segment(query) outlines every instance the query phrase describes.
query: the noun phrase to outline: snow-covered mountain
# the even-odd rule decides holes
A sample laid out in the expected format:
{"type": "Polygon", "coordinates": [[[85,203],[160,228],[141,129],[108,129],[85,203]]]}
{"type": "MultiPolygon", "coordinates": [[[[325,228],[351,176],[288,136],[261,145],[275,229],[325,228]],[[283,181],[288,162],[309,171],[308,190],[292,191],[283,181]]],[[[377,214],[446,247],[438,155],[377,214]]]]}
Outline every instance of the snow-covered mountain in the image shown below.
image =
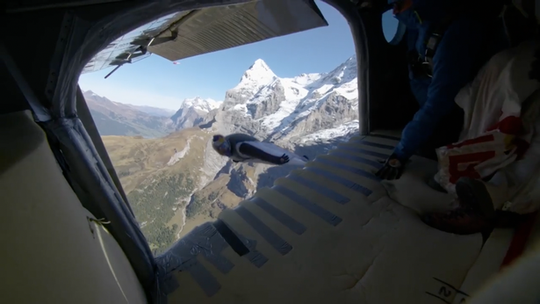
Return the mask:
{"type": "Polygon", "coordinates": [[[329,73],[317,73],[303,74],[290,78],[278,77],[262,59],[257,59],[242,75],[238,84],[227,91],[223,102],[199,97],[185,99],[174,115],[167,114],[167,110],[150,107],[143,107],[123,104],[111,101],[89,91],[85,93],[92,111],[99,116],[98,127],[106,128],[105,134],[134,135],[139,129],[146,136],[160,136],[167,133],[198,126],[205,129],[210,128],[218,132],[226,134],[236,132],[247,133],[255,136],[262,140],[272,141],[290,147],[300,144],[306,144],[324,142],[337,136],[344,136],[354,130],[355,123],[358,119],[357,62],[354,55],[329,73]],[[140,121],[146,124],[142,129],[139,125],[140,121]],[[157,128],[156,133],[150,129],[157,128]]]}
{"type": "Polygon", "coordinates": [[[183,101],[181,109],[182,108],[192,108],[198,111],[201,111],[207,113],[219,107],[221,103],[221,101],[216,101],[212,99],[208,98],[207,99],[203,99],[199,97],[195,97],[197,98],[186,99],[183,101]]]}
{"type": "Polygon", "coordinates": [[[205,99],[198,97],[195,98],[185,99],[182,104],[180,108],[171,118],[175,126],[175,130],[179,130],[191,127],[196,126],[205,122],[210,118],[209,113],[219,108],[222,102],[211,99],[205,99]]]}
{"type": "Polygon", "coordinates": [[[238,85],[226,92],[225,99],[216,116],[217,123],[216,127],[226,133],[235,132],[243,132],[252,134],[264,140],[270,140],[275,142],[290,143],[306,142],[306,140],[321,141],[350,133],[358,119],[358,102],[356,56],[353,56],[329,73],[318,73],[304,74],[291,78],[279,78],[262,59],[258,59],[243,75],[238,85]],[[322,130],[334,130],[326,133],[322,130]],[[328,134],[329,138],[325,138],[324,134],[328,134]]]}

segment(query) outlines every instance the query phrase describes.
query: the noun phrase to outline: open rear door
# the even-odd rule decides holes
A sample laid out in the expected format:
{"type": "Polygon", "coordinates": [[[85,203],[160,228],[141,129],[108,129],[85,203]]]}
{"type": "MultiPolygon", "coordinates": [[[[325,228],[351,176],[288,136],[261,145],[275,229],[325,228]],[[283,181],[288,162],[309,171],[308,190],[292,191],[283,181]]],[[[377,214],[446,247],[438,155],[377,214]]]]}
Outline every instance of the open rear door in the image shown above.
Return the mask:
{"type": "Polygon", "coordinates": [[[317,6],[313,0],[260,0],[225,6],[215,6],[202,9],[184,11],[168,15],[145,25],[119,38],[95,56],[84,68],[83,73],[90,72],[134,62],[147,57],[153,53],[172,61],[226,49],[264,40],[328,25],[317,6]]]}

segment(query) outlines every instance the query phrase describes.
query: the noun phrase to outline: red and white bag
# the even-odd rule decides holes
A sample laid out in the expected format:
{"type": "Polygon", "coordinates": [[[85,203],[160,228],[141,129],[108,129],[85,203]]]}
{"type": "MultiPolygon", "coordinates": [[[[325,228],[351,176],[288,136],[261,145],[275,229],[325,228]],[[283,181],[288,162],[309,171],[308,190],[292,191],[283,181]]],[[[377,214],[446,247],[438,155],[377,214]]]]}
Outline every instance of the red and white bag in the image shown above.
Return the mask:
{"type": "Polygon", "coordinates": [[[521,129],[521,119],[514,116],[506,118],[494,128],[488,130],[485,134],[478,137],[461,141],[457,143],[441,147],[436,150],[440,168],[434,179],[449,192],[455,193],[455,183],[462,177],[468,177],[476,179],[482,179],[487,177],[521,157],[528,147],[528,142],[518,136],[521,129]],[[500,126],[506,124],[503,122],[509,122],[514,126],[519,126],[518,132],[513,131],[500,126]]]}

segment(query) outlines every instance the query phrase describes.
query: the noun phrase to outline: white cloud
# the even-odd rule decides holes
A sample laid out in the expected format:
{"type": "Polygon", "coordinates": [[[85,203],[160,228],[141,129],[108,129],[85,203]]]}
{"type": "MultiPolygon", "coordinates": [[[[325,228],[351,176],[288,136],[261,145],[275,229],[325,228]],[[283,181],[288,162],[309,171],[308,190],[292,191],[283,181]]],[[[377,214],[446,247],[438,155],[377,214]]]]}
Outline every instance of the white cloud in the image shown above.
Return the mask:
{"type": "Polygon", "coordinates": [[[101,96],[103,96],[113,101],[127,104],[151,106],[155,107],[175,110],[175,111],[179,109],[182,103],[183,99],[171,96],[162,95],[155,92],[139,90],[135,87],[125,87],[116,83],[108,83],[100,81],[97,83],[88,78],[87,79],[82,75],[79,80],[79,84],[83,91],[90,90],[101,96]]]}

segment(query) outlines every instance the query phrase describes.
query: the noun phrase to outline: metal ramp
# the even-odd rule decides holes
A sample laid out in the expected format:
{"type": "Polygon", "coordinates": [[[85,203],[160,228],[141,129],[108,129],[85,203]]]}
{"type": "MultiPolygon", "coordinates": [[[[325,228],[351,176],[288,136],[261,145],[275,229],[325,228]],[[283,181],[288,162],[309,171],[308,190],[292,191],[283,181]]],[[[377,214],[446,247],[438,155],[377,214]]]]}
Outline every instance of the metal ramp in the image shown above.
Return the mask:
{"type": "Polygon", "coordinates": [[[170,250],[157,259],[165,277],[160,292],[168,294],[169,303],[431,303],[450,302],[460,293],[458,289],[481,250],[482,240],[481,235],[457,236],[438,231],[423,224],[413,209],[403,206],[390,198],[385,188],[373,172],[382,165],[377,160],[388,156],[398,139],[384,134],[353,138],[328,154],[318,157],[303,169],[295,170],[288,176],[276,180],[273,187],[261,189],[251,198],[240,203],[237,208],[224,210],[217,221],[201,225],[176,243],[170,250]]]}

